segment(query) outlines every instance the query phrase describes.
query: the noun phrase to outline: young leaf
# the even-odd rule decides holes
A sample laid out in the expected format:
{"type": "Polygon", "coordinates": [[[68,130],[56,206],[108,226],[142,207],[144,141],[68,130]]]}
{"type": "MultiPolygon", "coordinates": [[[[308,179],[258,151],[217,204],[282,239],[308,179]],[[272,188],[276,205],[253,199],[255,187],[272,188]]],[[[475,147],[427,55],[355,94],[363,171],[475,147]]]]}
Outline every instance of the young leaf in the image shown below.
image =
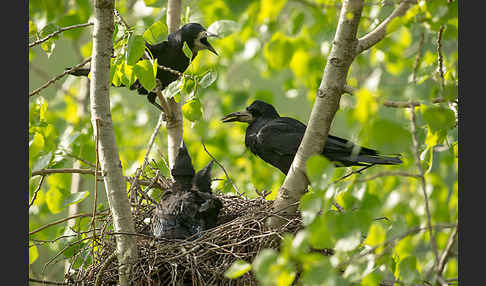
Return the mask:
{"type": "Polygon", "coordinates": [[[214,22],[208,27],[207,31],[214,34],[218,35],[220,37],[225,37],[233,33],[238,30],[239,30],[239,26],[237,22],[230,20],[221,20],[214,22]]]}
{"type": "Polygon", "coordinates": [[[182,106],[182,112],[185,118],[192,122],[199,121],[202,117],[202,113],[201,109],[202,107],[200,101],[196,98],[191,100],[182,106]]]}
{"type": "Polygon", "coordinates": [[[143,37],[149,44],[154,45],[161,42],[167,38],[168,33],[168,29],[165,23],[164,23],[160,21],[156,21],[144,32],[143,37]]]}
{"type": "Polygon", "coordinates": [[[132,34],[129,39],[127,45],[126,55],[126,59],[125,63],[128,65],[133,65],[143,56],[145,48],[145,43],[144,39],[141,35],[133,34],[132,34]]]}
{"type": "Polygon", "coordinates": [[[134,67],[134,72],[139,81],[142,85],[147,91],[151,91],[155,88],[156,84],[156,80],[153,67],[149,60],[140,60],[134,67]]]}
{"type": "Polygon", "coordinates": [[[64,200],[63,204],[61,205],[64,207],[82,202],[85,198],[89,196],[89,192],[87,191],[83,191],[85,192],[79,192],[72,194],[64,200]]]}
{"type": "Polygon", "coordinates": [[[163,94],[166,99],[167,99],[171,98],[180,93],[181,89],[180,88],[181,82],[182,84],[182,79],[178,79],[180,80],[174,81],[167,86],[163,91],[163,94]]]}
{"type": "Polygon", "coordinates": [[[48,166],[52,158],[52,151],[51,151],[46,154],[38,158],[36,162],[34,164],[32,168],[32,171],[36,171],[41,170],[48,166]]]}
{"type": "Polygon", "coordinates": [[[199,82],[198,84],[203,88],[206,88],[212,84],[216,81],[218,75],[216,71],[208,71],[202,78],[199,82]]]}
{"type": "Polygon", "coordinates": [[[224,275],[226,278],[233,279],[237,278],[241,276],[251,270],[252,265],[243,260],[237,260],[225,271],[224,275]]]}
{"type": "Polygon", "coordinates": [[[38,257],[38,251],[36,246],[34,245],[33,245],[29,247],[29,265],[35,262],[38,257]]]}
{"type": "Polygon", "coordinates": [[[322,156],[318,155],[314,155],[309,158],[306,163],[306,172],[309,179],[313,188],[318,189],[323,189],[327,183],[330,178],[332,178],[333,173],[335,168],[333,164],[329,160],[322,156]]]}
{"type": "Polygon", "coordinates": [[[188,46],[186,42],[184,42],[183,47],[183,51],[186,57],[189,58],[192,62],[192,51],[188,46]]]}

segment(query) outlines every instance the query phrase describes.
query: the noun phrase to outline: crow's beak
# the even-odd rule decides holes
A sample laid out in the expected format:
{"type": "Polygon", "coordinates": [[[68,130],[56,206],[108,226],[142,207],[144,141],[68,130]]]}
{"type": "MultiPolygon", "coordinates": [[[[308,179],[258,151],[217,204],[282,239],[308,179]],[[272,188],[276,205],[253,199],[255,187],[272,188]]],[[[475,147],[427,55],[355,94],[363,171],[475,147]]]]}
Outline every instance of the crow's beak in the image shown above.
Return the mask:
{"type": "Polygon", "coordinates": [[[252,114],[245,110],[246,111],[235,112],[227,115],[222,118],[221,120],[223,123],[230,122],[238,121],[239,122],[248,122],[248,123],[252,122],[254,118],[253,118],[252,114]]]}
{"type": "Polygon", "coordinates": [[[207,32],[206,31],[207,37],[201,38],[201,43],[210,51],[216,55],[218,55],[218,53],[216,51],[208,41],[207,38],[208,37],[219,37],[218,35],[207,32]]]}

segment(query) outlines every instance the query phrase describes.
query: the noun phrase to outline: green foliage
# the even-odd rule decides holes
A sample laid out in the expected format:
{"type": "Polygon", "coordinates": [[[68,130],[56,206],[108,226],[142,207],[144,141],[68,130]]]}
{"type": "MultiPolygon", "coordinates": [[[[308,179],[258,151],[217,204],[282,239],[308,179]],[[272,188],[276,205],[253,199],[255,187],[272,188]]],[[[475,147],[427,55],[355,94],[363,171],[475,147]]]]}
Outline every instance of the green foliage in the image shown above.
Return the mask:
{"type": "Polygon", "coordinates": [[[148,43],[154,45],[159,43],[166,39],[168,34],[168,29],[166,24],[160,21],[156,21],[144,32],[143,37],[148,43]]]}
{"type": "MultiPolygon", "coordinates": [[[[420,182],[415,178],[399,176],[381,176],[369,181],[370,176],[391,172],[418,173],[413,148],[409,109],[384,107],[383,101],[417,101],[423,103],[416,111],[418,147],[424,169],[433,223],[455,223],[458,216],[458,161],[457,102],[458,96],[457,1],[421,1],[388,25],[387,36],[376,45],[356,58],[348,74],[347,83],[357,89],[353,96],[343,94],[330,133],[385,153],[401,153],[404,164],[397,166],[376,166],[337,182],[339,178],[351,172],[353,168],[335,167],[320,156],[311,157],[307,162],[307,175],[312,185],[300,201],[299,208],[305,228],[292,236],[285,236],[279,250],[262,250],[254,261],[240,261],[226,271],[226,278],[235,279],[251,271],[262,285],[350,285],[377,285],[384,280],[399,280],[406,284],[421,283],[434,258],[428,233],[421,232],[400,238],[409,230],[426,225],[427,217],[420,182]],[[444,26],[442,38],[443,80],[438,72],[437,35],[444,26]],[[316,250],[335,249],[334,256],[326,256],[316,250]],[[375,251],[362,257],[355,256],[375,247],[375,251]],[[415,70],[416,57],[421,49],[422,55],[415,70]],[[338,203],[345,211],[339,211],[332,203],[338,203]],[[444,98],[442,103],[432,103],[436,98],[444,98]],[[419,45],[423,33],[424,45],[419,45]]],[[[192,78],[177,79],[163,91],[164,96],[181,102],[184,119],[184,138],[196,170],[204,166],[212,159],[202,150],[201,139],[210,152],[225,168],[238,188],[250,197],[257,197],[255,190],[271,190],[267,199],[274,199],[285,177],[281,172],[250,153],[244,146],[245,123],[220,123],[221,116],[243,109],[256,99],[262,99],[274,105],[282,116],[290,116],[307,123],[333,41],[341,6],[330,0],[282,1],[252,0],[248,1],[203,0],[183,3],[183,22],[199,22],[221,38],[208,38],[220,56],[201,50],[184,73],[192,78]]],[[[72,168],[76,157],[95,164],[95,145],[88,103],[79,99],[87,85],[78,78],[67,76],[29,100],[28,140],[29,144],[29,203],[39,185],[42,176],[31,176],[32,172],[44,169],[72,168]]],[[[133,29],[127,30],[116,22],[113,39],[114,51],[110,69],[111,84],[129,86],[138,79],[147,90],[154,90],[158,63],[141,58],[145,50],[144,41],[156,45],[167,38],[166,13],[167,1],[153,0],[121,1],[116,2],[116,8],[133,29]]],[[[120,87],[110,89],[111,113],[124,176],[132,176],[143,161],[149,139],[157,122],[159,112],[135,91],[120,87]]],[[[64,32],[29,50],[29,88],[33,90],[46,82],[46,73],[51,78],[92,54],[92,26],[64,32]]],[[[29,230],[33,230],[67,215],[67,205],[76,203],[83,212],[91,212],[94,198],[94,177],[82,174],[84,192],[71,195],[71,174],[53,174],[46,177],[29,212],[29,230]]],[[[29,42],[34,42],[63,27],[85,23],[93,16],[92,0],[63,1],[29,1],[29,42]]],[[[39,274],[49,259],[79,238],[61,238],[55,243],[29,246],[29,267],[34,277],[56,281],[63,280],[63,263],[48,267],[42,278],[39,274]]],[[[396,5],[379,5],[371,2],[364,7],[358,36],[362,37],[390,14],[396,5]]],[[[91,245],[81,242],[68,247],[60,257],[70,259],[78,252],[72,268],[87,267],[92,262],[91,245]]],[[[32,235],[30,239],[51,240],[70,234],[65,224],[58,224],[32,235]]],[[[169,174],[161,156],[166,156],[167,142],[163,134],[156,139],[157,151],[149,156],[158,164],[162,175],[169,174]]],[[[222,170],[215,168],[213,173],[215,192],[234,193],[222,170]]],[[[446,279],[457,278],[458,259],[452,256],[443,275],[446,279]]],[[[449,231],[437,228],[437,242],[441,252],[447,242],[449,231]]],[[[88,231],[90,218],[76,219],[75,231],[88,231]]],[[[98,203],[107,206],[103,183],[98,182],[98,203]]],[[[191,59],[192,54],[186,45],[184,50],[191,59]]],[[[95,168],[82,162],[80,168],[95,168]]]]}
{"type": "Polygon", "coordinates": [[[233,263],[231,267],[226,270],[224,274],[225,277],[231,279],[237,278],[241,276],[251,270],[251,264],[245,261],[242,260],[238,260],[233,263]]]}

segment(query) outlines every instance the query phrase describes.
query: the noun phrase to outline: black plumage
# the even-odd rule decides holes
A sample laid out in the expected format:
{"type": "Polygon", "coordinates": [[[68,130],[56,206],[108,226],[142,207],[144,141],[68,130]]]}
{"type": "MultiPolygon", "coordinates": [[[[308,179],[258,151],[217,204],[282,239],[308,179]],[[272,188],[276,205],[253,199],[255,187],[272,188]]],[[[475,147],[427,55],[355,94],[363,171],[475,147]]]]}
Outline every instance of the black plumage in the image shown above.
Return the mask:
{"type": "MultiPolygon", "coordinates": [[[[224,122],[231,122],[236,121],[249,123],[246,130],[245,141],[245,145],[253,153],[268,163],[287,174],[306,130],[306,125],[295,119],[287,117],[281,117],[273,106],[260,100],[256,100],[244,111],[232,113],[225,116],[222,120],[224,122]]],[[[385,156],[381,155],[375,150],[359,146],[345,139],[330,135],[328,135],[323,149],[321,155],[334,162],[336,166],[361,166],[384,165],[391,165],[403,163],[398,156],[385,156]]]]}
{"type": "MultiPolygon", "coordinates": [[[[189,23],[184,25],[174,33],[169,34],[168,39],[158,44],[152,45],[146,42],[146,47],[157,61],[159,65],[165,66],[182,73],[186,70],[190,63],[190,59],[185,54],[183,50],[184,41],[192,51],[192,60],[197,56],[198,51],[206,49],[218,55],[216,51],[208,41],[208,37],[219,37],[209,32],[199,23],[189,23]]],[[[156,78],[160,80],[162,90],[166,88],[170,83],[178,79],[179,75],[158,67],[156,78]]],[[[155,100],[157,96],[156,93],[147,91],[137,79],[129,88],[132,90],[137,90],[140,95],[147,95],[148,101],[163,111],[161,106],[155,100]]],[[[74,70],[70,75],[81,76],[87,76],[91,72],[89,68],[74,70]]]]}
{"type": "Polygon", "coordinates": [[[219,212],[222,207],[222,203],[217,197],[212,194],[210,186],[211,180],[210,174],[213,163],[212,161],[195,175],[194,169],[191,160],[184,143],[179,150],[173,167],[171,173],[174,179],[174,183],[169,191],[165,193],[155,210],[152,220],[152,230],[155,237],[162,238],[174,238],[183,239],[194,235],[200,232],[211,228],[215,226],[219,212]]]}

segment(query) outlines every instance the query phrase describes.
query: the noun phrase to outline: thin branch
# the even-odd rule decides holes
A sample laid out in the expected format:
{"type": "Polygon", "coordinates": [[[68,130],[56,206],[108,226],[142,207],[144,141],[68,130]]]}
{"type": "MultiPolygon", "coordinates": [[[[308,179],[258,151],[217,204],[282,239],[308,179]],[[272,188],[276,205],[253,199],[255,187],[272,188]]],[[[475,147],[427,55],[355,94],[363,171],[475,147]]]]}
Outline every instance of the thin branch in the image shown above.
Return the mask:
{"type": "Polygon", "coordinates": [[[205,145],[203,141],[201,141],[202,144],[205,151],[218,165],[223,171],[224,172],[227,179],[231,184],[238,195],[243,196],[242,193],[239,192],[239,190],[233,182],[229,176],[227,172],[224,167],[220,164],[218,160],[217,160],[210,154],[205,145]]]}
{"type": "Polygon", "coordinates": [[[425,37],[425,32],[422,32],[419,44],[418,51],[414,64],[413,71],[412,80],[415,84],[416,82],[416,77],[418,70],[419,65],[420,67],[421,58],[422,60],[423,49],[425,37]]]}
{"type": "Polygon", "coordinates": [[[61,74],[53,78],[40,87],[29,93],[29,97],[30,97],[37,94],[41,91],[49,86],[58,80],[63,77],[67,74],[80,68],[86,64],[87,63],[91,61],[91,57],[89,57],[82,62],[69,69],[66,70],[61,74]]]}
{"type": "Polygon", "coordinates": [[[386,36],[388,24],[395,18],[404,15],[406,11],[410,8],[410,4],[414,4],[418,1],[412,0],[403,0],[399,5],[389,16],[378,25],[375,29],[359,39],[358,44],[356,48],[356,54],[359,54],[364,51],[370,48],[381,40],[386,36]]]}
{"type": "Polygon", "coordinates": [[[441,88],[443,92],[445,88],[445,83],[443,65],[443,58],[441,50],[442,46],[442,42],[441,42],[444,29],[444,25],[443,27],[442,25],[438,33],[437,44],[438,62],[438,66],[439,74],[441,78],[441,88]]]}
{"type": "Polygon", "coordinates": [[[420,174],[416,174],[404,172],[397,171],[399,172],[393,172],[389,171],[387,172],[381,172],[372,176],[362,179],[357,179],[356,182],[363,182],[373,180],[380,177],[393,176],[398,176],[416,178],[421,178],[421,176],[420,174]]]}
{"type": "MultiPolygon", "coordinates": [[[[95,170],[87,169],[80,169],[68,168],[65,168],[61,169],[44,169],[32,172],[32,176],[36,176],[40,175],[43,176],[51,174],[62,173],[73,173],[86,174],[95,175],[95,170]]],[[[102,176],[101,172],[98,175],[102,176]]]]}
{"type": "Polygon", "coordinates": [[[103,263],[99,270],[98,269],[98,273],[96,276],[95,282],[95,286],[97,286],[101,285],[102,280],[102,276],[104,271],[111,262],[116,259],[116,252],[115,252],[109,256],[103,263]]]}
{"type": "Polygon", "coordinates": [[[88,22],[88,23],[72,25],[73,26],[63,27],[56,31],[48,35],[47,36],[32,43],[29,43],[29,48],[33,47],[44,42],[57,35],[65,31],[78,28],[94,25],[93,24],[92,22],[88,22]]]}
{"type": "Polygon", "coordinates": [[[422,167],[420,157],[420,147],[418,141],[415,112],[415,108],[410,108],[411,116],[411,127],[412,139],[414,148],[413,149],[415,156],[417,167],[419,171],[422,190],[424,198],[427,218],[427,223],[430,236],[431,245],[434,253],[435,259],[435,265],[437,265],[439,261],[439,256],[435,236],[433,232],[431,219],[431,215],[428,196],[426,188],[425,173],[422,167]]]}
{"type": "MultiPolygon", "coordinates": [[[[387,107],[398,108],[407,108],[416,107],[421,105],[425,105],[426,103],[415,101],[384,101],[382,104],[387,107]]],[[[432,103],[441,103],[447,101],[443,98],[436,98],[432,100],[432,103]]]]}
{"type": "Polygon", "coordinates": [[[57,285],[69,285],[68,283],[62,282],[50,281],[44,280],[40,280],[32,278],[29,277],[29,281],[31,282],[35,282],[44,284],[57,285]]]}
{"type": "Polygon", "coordinates": [[[40,190],[42,185],[45,178],[45,175],[43,175],[40,180],[39,184],[35,191],[30,203],[29,204],[29,209],[32,206],[36,198],[38,193],[40,190]]]}
{"type": "MultiPolygon", "coordinates": [[[[353,261],[375,252],[378,248],[385,247],[386,247],[393,243],[393,242],[401,240],[408,236],[416,234],[420,232],[428,230],[428,227],[417,227],[415,228],[407,231],[399,235],[393,237],[380,244],[365,251],[360,253],[356,254],[349,259],[345,264],[349,264],[353,261]]],[[[439,224],[431,226],[433,228],[452,228],[455,226],[451,224],[439,224]]]]}
{"type": "Polygon", "coordinates": [[[452,248],[457,237],[458,233],[458,225],[456,222],[456,224],[450,235],[446,246],[441,256],[440,257],[439,262],[437,266],[437,274],[440,276],[443,272],[447,261],[450,256],[452,248]]]}
{"type": "MultiPolygon", "coordinates": [[[[29,231],[29,235],[32,235],[45,229],[52,226],[66,221],[80,217],[91,217],[92,215],[93,214],[84,213],[83,214],[79,214],[61,219],[58,220],[43,226],[30,232],[29,231]]],[[[105,212],[107,210],[105,210],[101,212],[105,212]]],[[[101,215],[101,213],[98,213],[98,215],[101,215]]]]}

